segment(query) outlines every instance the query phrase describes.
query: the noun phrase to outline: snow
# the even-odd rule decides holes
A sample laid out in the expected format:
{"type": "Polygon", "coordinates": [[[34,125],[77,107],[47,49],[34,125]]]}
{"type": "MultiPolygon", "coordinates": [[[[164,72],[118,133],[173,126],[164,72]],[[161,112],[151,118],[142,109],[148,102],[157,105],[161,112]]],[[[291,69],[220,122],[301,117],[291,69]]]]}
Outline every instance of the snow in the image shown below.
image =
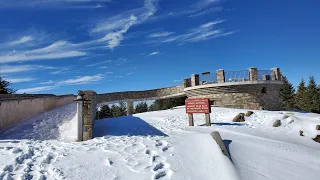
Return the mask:
{"type": "Polygon", "coordinates": [[[188,127],[188,118],[183,107],[176,107],[171,110],[143,113],[132,116],[106,119],[95,121],[94,132],[95,139],[83,142],[75,142],[77,132],[76,105],[71,104],[25,120],[19,124],[0,134],[0,179],[98,179],[110,180],[129,179],[147,180],[154,179],[179,179],[184,180],[205,179],[242,179],[247,180],[288,179],[292,180],[299,179],[318,179],[320,175],[320,145],[311,139],[320,134],[315,126],[320,124],[320,115],[310,113],[257,111],[250,117],[245,117],[246,121],[242,123],[233,123],[232,119],[239,113],[245,113],[247,110],[223,108],[212,108],[212,127],[205,127],[204,115],[194,115],[195,127],[188,127]],[[214,131],[219,131],[231,156],[232,161],[222,154],[221,150],[209,134],[214,131]],[[277,120],[281,120],[282,125],[276,128],[271,126],[277,120]],[[298,134],[301,129],[304,133],[303,138],[298,134]]]}

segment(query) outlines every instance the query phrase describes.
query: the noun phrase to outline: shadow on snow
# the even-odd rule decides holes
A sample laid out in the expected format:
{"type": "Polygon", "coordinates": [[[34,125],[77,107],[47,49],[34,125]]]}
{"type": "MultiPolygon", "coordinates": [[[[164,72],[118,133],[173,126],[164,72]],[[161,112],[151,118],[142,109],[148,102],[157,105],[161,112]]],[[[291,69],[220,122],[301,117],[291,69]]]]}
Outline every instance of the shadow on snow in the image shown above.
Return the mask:
{"type": "MultiPolygon", "coordinates": [[[[220,126],[246,126],[246,124],[242,123],[234,123],[224,122],[220,122],[218,123],[211,123],[211,125],[220,126]]],[[[199,126],[206,126],[206,124],[202,124],[199,126]]]]}
{"type": "Polygon", "coordinates": [[[166,134],[154,127],[138,117],[130,116],[126,116],[122,117],[114,118],[109,118],[101,120],[96,120],[94,126],[94,132],[93,136],[96,137],[102,137],[107,135],[114,136],[163,136],[167,136],[166,134]]]}

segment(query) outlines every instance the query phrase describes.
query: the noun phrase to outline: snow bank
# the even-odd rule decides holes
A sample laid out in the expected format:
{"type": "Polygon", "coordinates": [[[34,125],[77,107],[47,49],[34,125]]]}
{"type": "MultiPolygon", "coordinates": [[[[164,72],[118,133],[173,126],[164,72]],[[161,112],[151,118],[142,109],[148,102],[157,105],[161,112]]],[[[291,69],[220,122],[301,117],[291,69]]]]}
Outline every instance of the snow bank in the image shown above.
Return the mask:
{"type": "Polygon", "coordinates": [[[318,168],[320,164],[320,144],[315,142],[310,138],[319,133],[314,129],[320,121],[320,115],[299,113],[257,111],[250,117],[246,117],[246,122],[233,124],[232,119],[239,113],[245,113],[246,110],[222,108],[212,108],[212,127],[205,127],[204,115],[194,115],[195,127],[188,127],[188,119],[183,106],[171,110],[143,113],[128,117],[113,118],[95,121],[94,132],[95,139],[83,142],[73,142],[76,136],[76,104],[71,104],[29,119],[10,129],[0,136],[0,179],[102,179],[149,179],[173,179],[177,180],[194,179],[210,180],[215,179],[249,179],[289,179],[293,180],[304,179],[317,179],[320,175],[318,168]],[[232,162],[222,154],[221,150],[209,134],[214,131],[219,131],[225,144],[231,155],[232,162]],[[280,119],[282,126],[276,128],[272,127],[274,121],[280,119]],[[298,136],[300,129],[304,131],[305,137],[298,136]]]}

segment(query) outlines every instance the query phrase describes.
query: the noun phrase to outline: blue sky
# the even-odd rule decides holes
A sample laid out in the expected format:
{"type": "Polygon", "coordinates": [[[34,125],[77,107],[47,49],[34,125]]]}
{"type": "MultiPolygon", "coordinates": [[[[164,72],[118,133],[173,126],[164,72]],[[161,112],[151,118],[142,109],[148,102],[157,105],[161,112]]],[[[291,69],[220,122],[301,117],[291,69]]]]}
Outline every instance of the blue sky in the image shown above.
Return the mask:
{"type": "Polygon", "coordinates": [[[180,84],[183,78],[190,77],[190,74],[208,71],[215,72],[216,69],[235,70],[244,70],[252,66],[262,69],[269,69],[273,67],[279,67],[292,83],[296,86],[302,77],[307,79],[309,75],[314,75],[316,80],[320,81],[320,22],[320,1],[314,0],[303,1],[279,0],[260,1],[252,0],[116,0],[0,0],[0,72],[2,76],[10,81],[14,89],[18,89],[18,93],[53,93],[58,94],[75,93],[79,90],[89,89],[100,93],[131,90],[139,90],[170,86],[180,84]]]}

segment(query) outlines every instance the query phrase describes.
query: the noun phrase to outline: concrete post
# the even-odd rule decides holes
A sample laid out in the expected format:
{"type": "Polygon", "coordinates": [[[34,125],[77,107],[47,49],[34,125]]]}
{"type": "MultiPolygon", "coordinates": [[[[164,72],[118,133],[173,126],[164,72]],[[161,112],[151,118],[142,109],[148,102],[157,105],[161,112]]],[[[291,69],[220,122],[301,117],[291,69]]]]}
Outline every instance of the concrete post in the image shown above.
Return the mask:
{"type": "Polygon", "coordinates": [[[77,141],[82,141],[83,139],[83,117],[82,113],[83,101],[83,96],[78,95],[76,100],[77,102],[77,116],[78,122],[77,120],[78,125],[77,132],[77,141]]]}
{"type": "Polygon", "coordinates": [[[272,68],[271,70],[270,68],[272,76],[272,80],[277,81],[281,81],[282,79],[281,80],[281,75],[280,68],[272,68]]]}
{"type": "Polygon", "coordinates": [[[223,70],[219,69],[221,70],[216,70],[216,75],[218,84],[219,83],[224,83],[225,81],[225,74],[224,70],[223,70]]]}
{"type": "Polygon", "coordinates": [[[253,67],[250,67],[249,70],[249,80],[252,81],[257,81],[258,79],[258,69],[253,67]]]}
{"type": "Polygon", "coordinates": [[[79,91],[78,93],[79,95],[83,95],[82,112],[83,125],[82,134],[82,140],[84,141],[89,140],[93,138],[93,127],[94,121],[96,117],[96,104],[97,106],[96,98],[96,94],[94,91],[88,90],[86,91],[79,91]]]}
{"type": "Polygon", "coordinates": [[[134,107],[133,102],[134,101],[130,100],[128,101],[127,102],[127,116],[129,116],[133,115],[133,105],[134,107]]]}
{"type": "Polygon", "coordinates": [[[191,85],[192,87],[200,85],[199,84],[199,74],[192,74],[191,77],[191,85]]]}

